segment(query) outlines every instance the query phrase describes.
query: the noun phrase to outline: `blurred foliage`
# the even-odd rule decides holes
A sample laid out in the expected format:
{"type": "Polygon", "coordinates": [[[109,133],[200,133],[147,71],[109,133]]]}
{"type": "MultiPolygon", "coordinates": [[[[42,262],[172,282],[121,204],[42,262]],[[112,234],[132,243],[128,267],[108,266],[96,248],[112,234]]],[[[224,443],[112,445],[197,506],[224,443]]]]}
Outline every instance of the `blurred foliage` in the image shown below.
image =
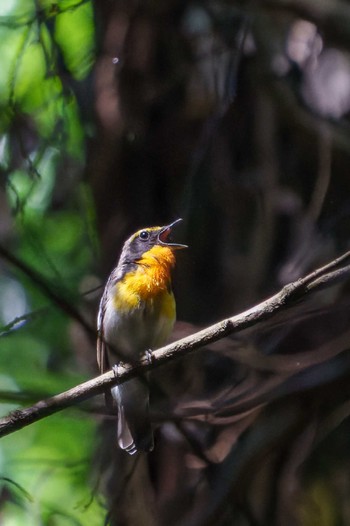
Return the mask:
{"type": "MultiPolygon", "coordinates": [[[[0,4],[0,50],[2,65],[0,80],[0,166],[2,198],[1,225],[1,241],[22,261],[65,299],[78,307],[81,302],[82,280],[89,272],[97,248],[93,232],[94,214],[90,190],[80,177],[85,163],[85,139],[89,122],[81,114],[75,90],[86,90],[94,60],[95,28],[92,3],[88,1],[38,1],[6,0],[0,4]]],[[[1,440],[0,446],[1,498],[0,521],[3,525],[44,524],[102,524],[104,512],[92,493],[90,459],[93,451],[95,427],[93,420],[87,415],[68,412],[1,440]]],[[[1,373],[1,413],[5,414],[12,409],[66,389],[86,379],[88,371],[71,352],[72,324],[62,305],[51,305],[44,290],[18,268],[7,265],[4,260],[1,265],[0,287],[1,303],[0,313],[1,331],[0,369],[1,373]]]]}
{"type": "MultiPolygon", "coordinates": [[[[179,236],[191,248],[180,256],[174,278],[179,320],[172,338],[182,337],[209,323],[246,308],[349,248],[350,62],[350,10],[342,0],[265,1],[139,2],[76,0],[3,0],[0,4],[0,317],[0,405],[2,414],[68,388],[96,374],[93,339],[85,324],[94,329],[101,282],[113,267],[124,239],[139,227],[164,223],[181,216],[185,220],[179,236]]],[[[275,319],[152,373],[152,416],[156,429],[156,451],[133,460],[116,448],[114,418],[99,425],[105,410],[95,400],[39,422],[0,440],[0,523],[6,526],[81,524],[141,525],[300,526],[345,526],[349,524],[349,374],[349,286],[345,281],[281,314],[275,319]]]]}

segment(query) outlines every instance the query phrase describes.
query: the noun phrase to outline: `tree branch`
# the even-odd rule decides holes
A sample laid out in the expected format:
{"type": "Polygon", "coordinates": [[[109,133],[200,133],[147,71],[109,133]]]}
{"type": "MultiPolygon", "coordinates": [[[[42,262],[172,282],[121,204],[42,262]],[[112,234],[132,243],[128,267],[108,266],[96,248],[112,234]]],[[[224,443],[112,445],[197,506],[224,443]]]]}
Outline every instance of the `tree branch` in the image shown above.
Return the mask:
{"type": "Polygon", "coordinates": [[[201,331],[152,352],[152,358],[151,363],[146,356],[134,364],[120,364],[117,377],[112,370],[106,373],[79,385],[67,391],[41,401],[28,408],[13,411],[7,416],[0,419],[0,437],[9,434],[50,415],[83,401],[103,392],[114,385],[120,384],[141,373],[159,366],[169,361],[182,356],[211,343],[255,325],[270,318],[279,312],[293,305],[298,301],[307,297],[310,293],[324,289],[345,278],[350,274],[350,265],[340,267],[341,264],[350,260],[350,251],[302,278],[285,286],[276,294],[255,306],[239,314],[221,321],[201,331]]]}

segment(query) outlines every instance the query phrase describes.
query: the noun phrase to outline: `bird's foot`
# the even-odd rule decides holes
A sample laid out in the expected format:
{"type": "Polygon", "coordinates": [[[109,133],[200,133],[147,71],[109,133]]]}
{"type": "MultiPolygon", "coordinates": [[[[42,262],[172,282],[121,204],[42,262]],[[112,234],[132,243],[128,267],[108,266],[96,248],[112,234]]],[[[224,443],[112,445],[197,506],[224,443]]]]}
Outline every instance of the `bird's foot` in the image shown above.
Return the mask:
{"type": "Polygon", "coordinates": [[[116,378],[119,378],[120,374],[119,370],[121,366],[121,365],[120,361],[119,363],[113,365],[112,368],[114,374],[116,378]]]}
{"type": "Polygon", "coordinates": [[[153,363],[153,351],[151,349],[147,349],[144,354],[144,358],[149,366],[150,365],[153,363]]]}

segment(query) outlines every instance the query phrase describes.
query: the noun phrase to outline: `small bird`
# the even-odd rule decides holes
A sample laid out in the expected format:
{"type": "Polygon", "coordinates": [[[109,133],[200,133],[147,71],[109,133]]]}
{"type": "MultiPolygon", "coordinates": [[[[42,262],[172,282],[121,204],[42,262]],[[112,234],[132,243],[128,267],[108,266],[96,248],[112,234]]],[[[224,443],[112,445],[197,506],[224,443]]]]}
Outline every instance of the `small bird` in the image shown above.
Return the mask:
{"type": "MultiPolygon", "coordinates": [[[[125,361],[129,358],[131,362],[138,359],[145,352],[159,348],[165,343],[172,330],[176,317],[176,306],[171,284],[171,270],[175,263],[175,250],[188,247],[185,245],[173,243],[170,237],[173,227],[181,218],[166,226],[140,229],[125,242],[117,266],[111,273],[107,282],[101,299],[98,316],[97,360],[101,373],[110,369],[110,364],[121,358],[125,361]]],[[[132,455],[138,451],[147,452],[153,450],[153,434],[149,416],[149,390],[146,380],[139,378],[135,378],[111,389],[112,397],[118,406],[118,429],[117,434],[119,446],[132,455]]]]}

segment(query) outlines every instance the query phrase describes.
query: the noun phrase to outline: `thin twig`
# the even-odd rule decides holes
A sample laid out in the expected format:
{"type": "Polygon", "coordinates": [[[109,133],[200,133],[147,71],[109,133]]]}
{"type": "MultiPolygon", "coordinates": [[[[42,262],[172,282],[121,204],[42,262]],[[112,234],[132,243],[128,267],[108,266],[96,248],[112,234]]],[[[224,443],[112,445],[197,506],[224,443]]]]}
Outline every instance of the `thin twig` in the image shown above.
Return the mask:
{"type": "Polygon", "coordinates": [[[91,337],[96,337],[96,331],[79,312],[73,307],[71,302],[62,295],[62,287],[55,287],[50,283],[40,274],[26,263],[4,247],[5,246],[0,245],[0,257],[11,264],[25,275],[58,307],[69,316],[80,324],[91,337]]]}

